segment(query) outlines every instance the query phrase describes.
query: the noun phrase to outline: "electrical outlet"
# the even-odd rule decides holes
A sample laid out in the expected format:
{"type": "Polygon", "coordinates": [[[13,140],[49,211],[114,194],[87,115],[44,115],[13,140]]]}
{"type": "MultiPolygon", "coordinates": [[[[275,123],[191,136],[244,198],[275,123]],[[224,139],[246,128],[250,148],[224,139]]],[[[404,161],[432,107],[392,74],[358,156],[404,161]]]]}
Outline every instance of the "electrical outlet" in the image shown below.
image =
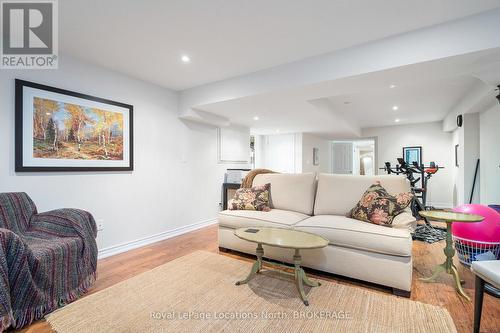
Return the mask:
{"type": "Polygon", "coordinates": [[[104,229],[104,220],[102,219],[97,219],[96,222],[97,226],[97,230],[99,231],[103,231],[104,229]]]}

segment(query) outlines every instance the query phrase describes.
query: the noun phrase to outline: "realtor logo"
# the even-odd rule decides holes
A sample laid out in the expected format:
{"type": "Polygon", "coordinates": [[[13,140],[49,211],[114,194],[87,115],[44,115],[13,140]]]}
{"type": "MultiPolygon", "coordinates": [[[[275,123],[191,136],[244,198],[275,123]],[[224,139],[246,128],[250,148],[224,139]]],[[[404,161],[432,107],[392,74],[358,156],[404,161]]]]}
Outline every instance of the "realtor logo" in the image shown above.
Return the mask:
{"type": "Polygon", "coordinates": [[[33,0],[29,1],[1,1],[2,35],[2,43],[1,64],[0,68],[9,69],[53,69],[57,68],[58,60],[57,53],[58,49],[57,28],[57,4],[56,0],[33,0]]]}

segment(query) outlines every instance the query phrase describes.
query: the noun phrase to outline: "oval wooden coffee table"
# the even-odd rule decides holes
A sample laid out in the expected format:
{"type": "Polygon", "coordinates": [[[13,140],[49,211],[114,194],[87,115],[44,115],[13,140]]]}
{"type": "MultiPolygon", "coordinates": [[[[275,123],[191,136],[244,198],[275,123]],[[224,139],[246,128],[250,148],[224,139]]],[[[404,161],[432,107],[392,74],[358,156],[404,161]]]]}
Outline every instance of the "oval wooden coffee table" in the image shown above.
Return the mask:
{"type": "MultiPolygon", "coordinates": [[[[236,282],[237,285],[248,283],[254,276],[262,270],[263,257],[264,253],[262,245],[291,249],[295,249],[295,253],[293,257],[294,265],[294,272],[295,282],[302,300],[307,307],[309,304],[303,285],[305,284],[311,287],[321,286],[319,282],[309,280],[301,266],[300,267],[302,258],[299,250],[306,249],[314,249],[326,247],[329,241],[321,236],[306,232],[287,229],[264,227],[251,227],[249,228],[242,228],[235,230],[234,234],[239,238],[250,242],[257,243],[256,253],[257,259],[252,268],[248,276],[243,280],[236,282]]],[[[286,272],[279,270],[273,270],[282,273],[287,274],[286,272]]],[[[270,264],[277,265],[275,262],[270,264]]]]}

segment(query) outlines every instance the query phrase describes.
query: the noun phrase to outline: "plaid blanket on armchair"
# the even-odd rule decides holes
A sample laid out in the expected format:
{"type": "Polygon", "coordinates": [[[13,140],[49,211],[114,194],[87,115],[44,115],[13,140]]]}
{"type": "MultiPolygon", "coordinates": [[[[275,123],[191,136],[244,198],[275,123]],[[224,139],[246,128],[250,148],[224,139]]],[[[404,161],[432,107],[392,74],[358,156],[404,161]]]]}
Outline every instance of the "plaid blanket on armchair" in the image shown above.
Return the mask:
{"type": "Polygon", "coordinates": [[[46,314],[74,300],[87,291],[96,279],[97,253],[96,237],[97,233],[95,221],[90,213],[76,209],[60,209],[38,214],[35,204],[26,193],[0,193],[0,332],[10,327],[19,328],[41,318],[46,314]]]}

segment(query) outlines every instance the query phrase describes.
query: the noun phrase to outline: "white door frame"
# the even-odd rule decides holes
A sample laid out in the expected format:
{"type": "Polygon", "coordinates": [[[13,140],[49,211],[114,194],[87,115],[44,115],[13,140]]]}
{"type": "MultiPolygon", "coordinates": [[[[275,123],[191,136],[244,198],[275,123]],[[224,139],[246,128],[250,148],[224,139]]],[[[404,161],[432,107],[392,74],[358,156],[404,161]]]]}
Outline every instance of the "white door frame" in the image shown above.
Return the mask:
{"type": "Polygon", "coordinates": [[[340,139],[330,140],[330,153],[331,157],[330,166],[330,173],[333,173],[334,164],[333,157],[333,142],[336,141],[356,141],[373,140],[374,142],[374,162],[373,160],[374,175],[378,175],[380,170],[379,171],[378,160],[378,137],[374,136],[374,137],[352,138],[340,139]]]}

